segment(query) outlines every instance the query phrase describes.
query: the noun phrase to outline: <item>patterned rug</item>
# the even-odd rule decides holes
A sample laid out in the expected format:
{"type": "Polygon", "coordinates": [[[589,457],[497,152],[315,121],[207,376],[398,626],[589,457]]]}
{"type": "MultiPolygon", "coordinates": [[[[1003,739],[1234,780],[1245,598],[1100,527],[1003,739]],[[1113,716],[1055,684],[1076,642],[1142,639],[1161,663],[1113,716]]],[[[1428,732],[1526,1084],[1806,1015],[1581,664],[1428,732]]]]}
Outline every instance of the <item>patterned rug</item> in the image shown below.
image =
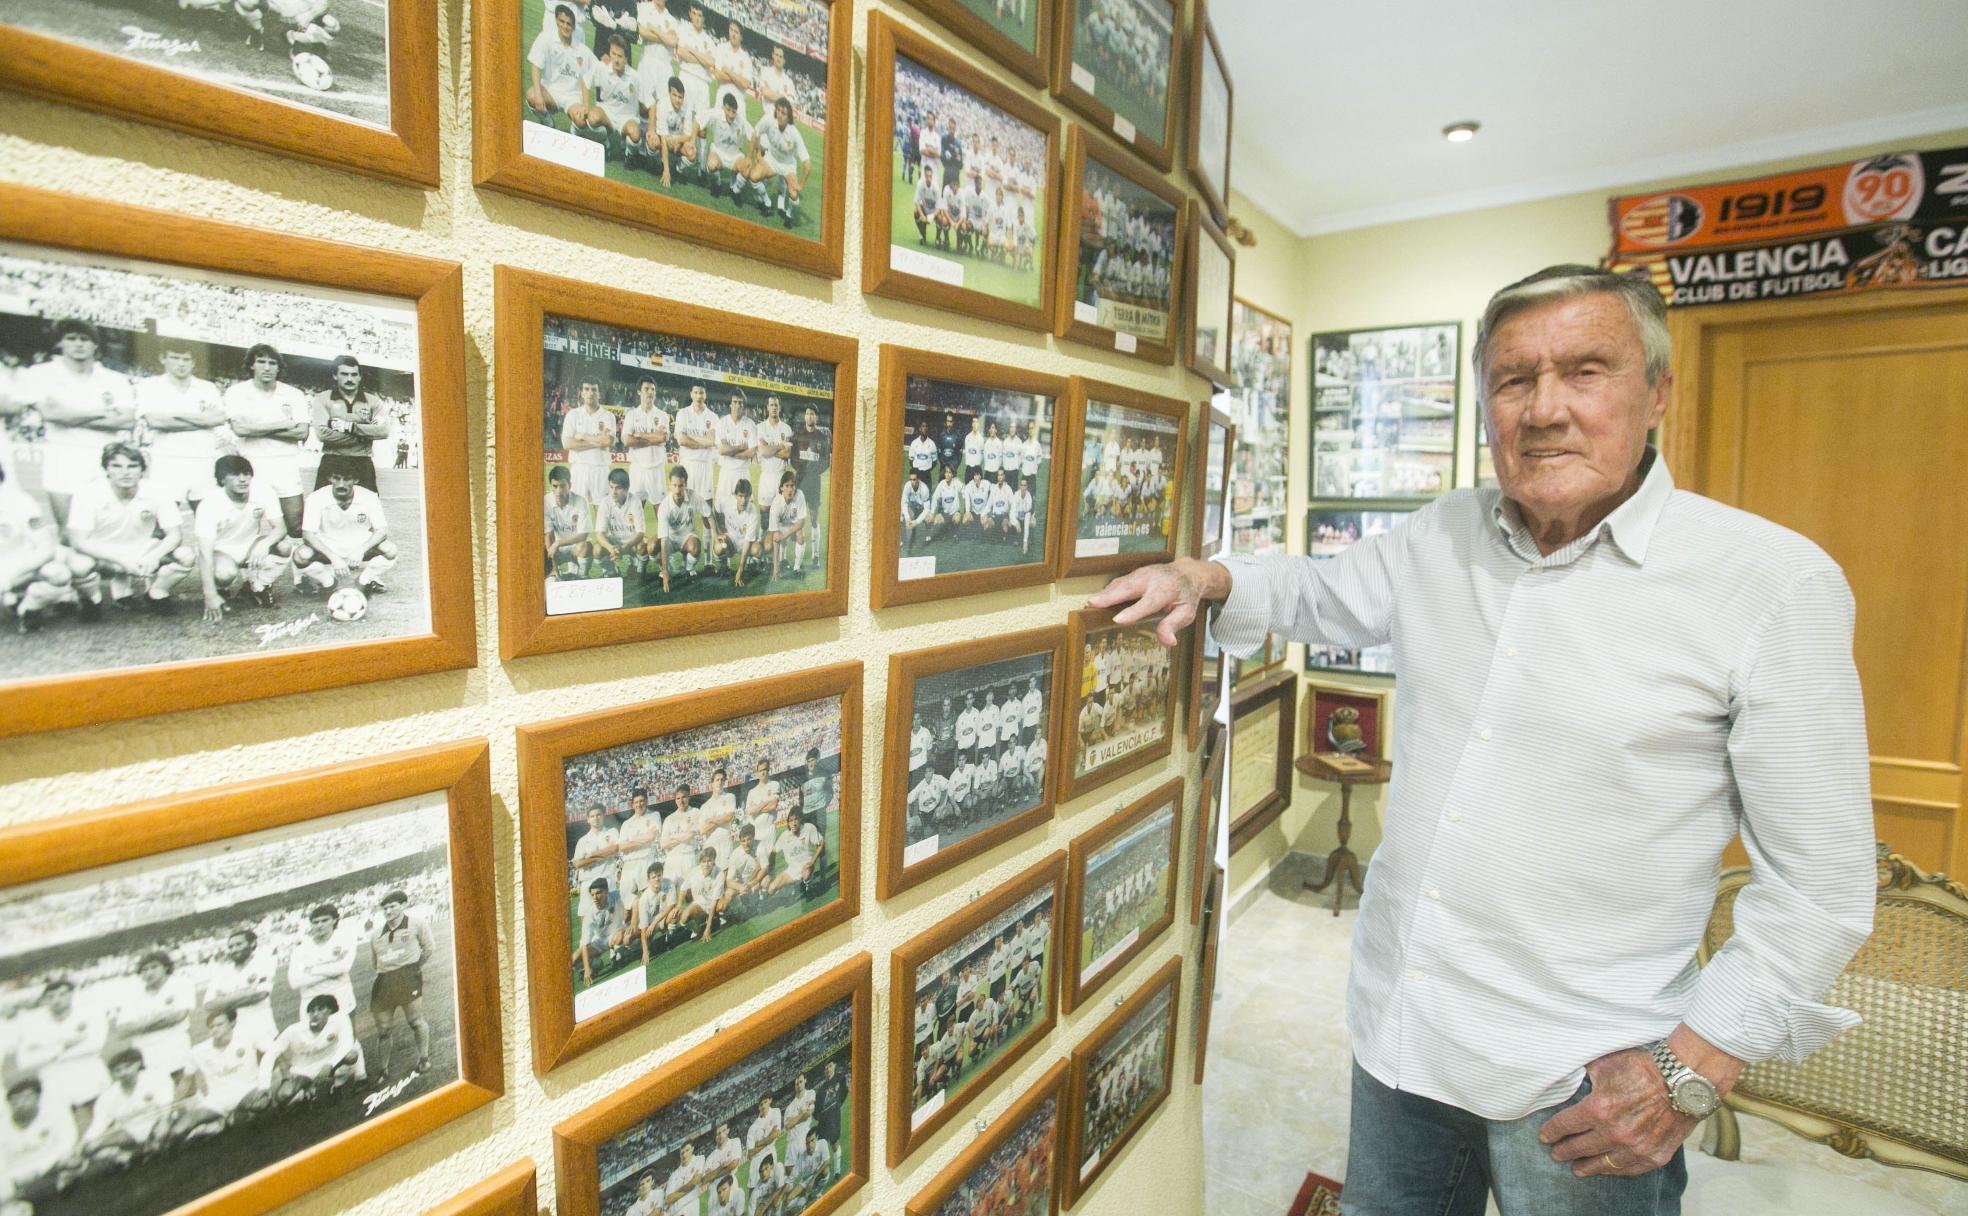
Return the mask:
{"type": "Polygon", "coordinates": [[[1288,1216],[1339,1216],[1339,1196],[1342,1190],[1342,1183],[1315,1173],[1308,1173],[1289,1211],[1288,1216]]]}

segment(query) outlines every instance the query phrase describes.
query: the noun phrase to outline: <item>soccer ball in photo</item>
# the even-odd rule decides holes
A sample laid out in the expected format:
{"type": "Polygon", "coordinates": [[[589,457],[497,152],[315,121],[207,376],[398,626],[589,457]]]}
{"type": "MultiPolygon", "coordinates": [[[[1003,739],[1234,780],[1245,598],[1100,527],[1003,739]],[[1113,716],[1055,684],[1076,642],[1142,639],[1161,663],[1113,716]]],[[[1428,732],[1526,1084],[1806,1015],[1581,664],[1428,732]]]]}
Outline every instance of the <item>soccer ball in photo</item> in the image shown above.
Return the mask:
{"type": "Polygon", "coordinates": [[[299,52],[292,57],[292,66],[295,76],[310,89],[321,92],[329,91],[334,85],[333,71],[325,60],[312,52],[299,52]]]}
{"type": "Polygon", "coordinates": [[[355,587],[345,587],[337,590],[328,598],[327,610],[331,619],[343,622],[353,622],[359,620],[366,614],[367,600],[363,593],[355,587]]]}

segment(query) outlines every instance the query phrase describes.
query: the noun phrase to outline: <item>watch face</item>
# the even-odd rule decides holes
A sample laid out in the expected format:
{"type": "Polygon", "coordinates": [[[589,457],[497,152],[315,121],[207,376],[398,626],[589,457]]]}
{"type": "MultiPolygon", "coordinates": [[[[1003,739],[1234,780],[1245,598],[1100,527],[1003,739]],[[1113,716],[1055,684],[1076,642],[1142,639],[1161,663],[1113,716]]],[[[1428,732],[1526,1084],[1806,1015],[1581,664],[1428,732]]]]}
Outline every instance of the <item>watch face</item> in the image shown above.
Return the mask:
{"type": "Polygon", "coordinates": [[[1699,1076],[1685,1077],[1675,1085],[1673,1095],[1673,1104],[1680,1112],[1697,1117],[1705,1117],[1713,1112],[1719,1102],[1715,1089],[1709,1082],[1699,1076]]]}

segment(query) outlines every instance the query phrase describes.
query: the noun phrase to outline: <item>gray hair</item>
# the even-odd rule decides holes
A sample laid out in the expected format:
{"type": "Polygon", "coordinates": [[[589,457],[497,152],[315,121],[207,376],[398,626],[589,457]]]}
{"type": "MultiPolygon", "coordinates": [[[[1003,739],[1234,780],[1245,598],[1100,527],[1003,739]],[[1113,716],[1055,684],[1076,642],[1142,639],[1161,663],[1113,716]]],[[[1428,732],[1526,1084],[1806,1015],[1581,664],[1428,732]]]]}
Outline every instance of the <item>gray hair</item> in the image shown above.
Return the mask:
{"type": "Polygon", "coordinates": [[[1644,352],[1646,380],[1653,387],[1669,370],[1671,354],[1666,308],[1661,294],[1644,272],[1618,273],[1580,264],[1558,264],[1539,271],[1504,288],[1491,297],[1478,324],[1473,352],[1476,391],[1479,402],[1486,397],[1490,344],[1498,328],[1516,314],[1557,299],[1600,293],[1617,296],[1628,307],[1644,352]]]}

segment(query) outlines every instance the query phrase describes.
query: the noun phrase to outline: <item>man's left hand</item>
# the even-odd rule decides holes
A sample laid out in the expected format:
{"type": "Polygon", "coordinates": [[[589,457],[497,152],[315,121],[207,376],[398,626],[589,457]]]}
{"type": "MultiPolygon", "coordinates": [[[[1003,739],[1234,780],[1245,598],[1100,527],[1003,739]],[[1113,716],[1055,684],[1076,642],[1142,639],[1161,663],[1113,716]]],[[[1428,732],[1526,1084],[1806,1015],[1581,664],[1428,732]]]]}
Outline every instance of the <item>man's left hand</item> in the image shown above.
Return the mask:
{"type": "MultiPolygon", "coordinates": [[[[1556,1161],[1573,1163],[1574,1176],[1638,1176],[1667,1164],[1701,1120],[1674,1112],[1665,1083],[1648,1049],[1634,1048],[1608,1053],[1585,1066],[1592,1090],[1585,1099],[1555,1115],[1542,1126],[1540,1137],[1556,1161]]],[[[1679,1058],[1714,1083],[1722,1094],[1732,1088],[1743,1063],[1701,1040],[1684,1026],[1669,1037],[1669,1045],[1679,1058]]]]}

